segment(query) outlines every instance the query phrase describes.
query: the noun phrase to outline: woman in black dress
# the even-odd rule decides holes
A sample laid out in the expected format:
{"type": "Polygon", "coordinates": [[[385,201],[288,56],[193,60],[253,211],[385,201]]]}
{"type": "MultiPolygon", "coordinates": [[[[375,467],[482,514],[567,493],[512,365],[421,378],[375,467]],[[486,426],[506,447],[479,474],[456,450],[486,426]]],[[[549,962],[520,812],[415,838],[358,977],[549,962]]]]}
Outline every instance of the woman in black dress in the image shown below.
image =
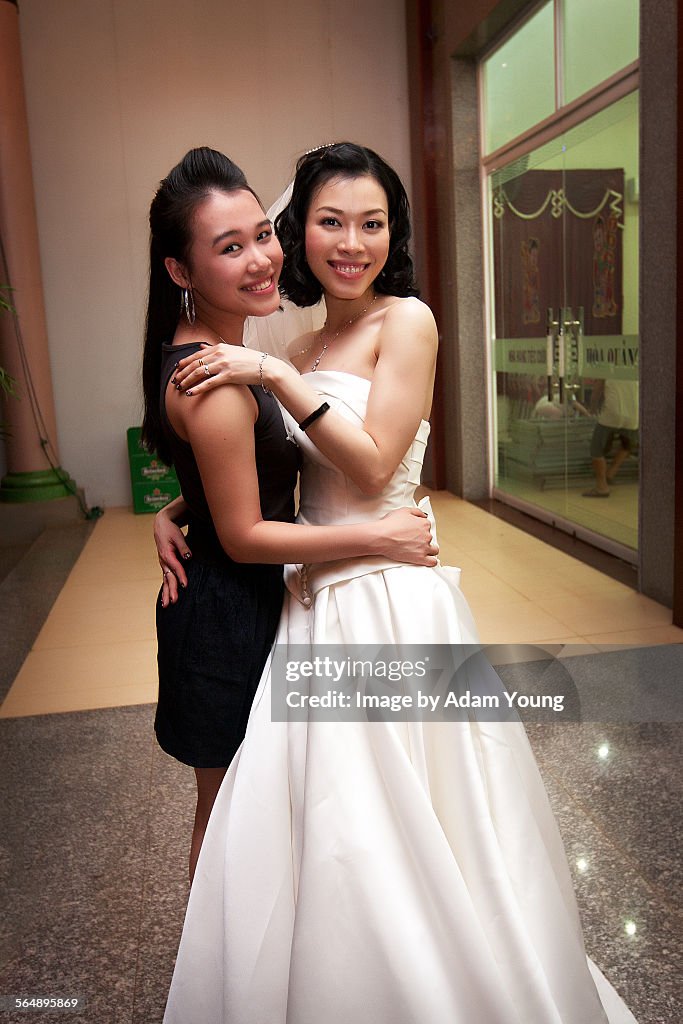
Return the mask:
{"type": "Polygon", "coordinates": [[[427,519],[416,509],[403,509],[376,522],[347,526],[312,527],[293,524],[293,493],[298,465],[297,448],[288,440],[277,402],[263,385],[220,387],[191,402],[183,401],[172,376],[177,362],[207,344],[241,344],[246,316],[265,316],[278,308],[282,253],[268,218],[240,169],[224,155],[204,147],[190,151],[162,182],[151,206],[150,284],[143,368],[145,407],[142,438],[176,469],[185,501],[174,508],[185,514],[193,556],[187,564],[187,585],[176,602],[169,605],[164,586],[157,609],[159,700],[155,728],[162,749],[195,769],[198,795],[190,858],[192,876],[213,801],[226,770],[243,737],[252,700],[276,630],[283,597],[282,568],[283,562],[316,562],[373,553],[428,566],[437,562],[427,519]]]}

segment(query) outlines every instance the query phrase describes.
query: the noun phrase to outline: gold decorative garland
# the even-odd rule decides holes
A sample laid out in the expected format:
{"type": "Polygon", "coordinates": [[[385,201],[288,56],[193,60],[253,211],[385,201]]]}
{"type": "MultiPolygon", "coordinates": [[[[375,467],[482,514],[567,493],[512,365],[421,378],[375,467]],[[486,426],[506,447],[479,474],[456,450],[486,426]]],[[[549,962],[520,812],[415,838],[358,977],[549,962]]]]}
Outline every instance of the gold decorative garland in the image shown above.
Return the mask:
{"type": "Polygon", "coordinates": [[[611,211],[621,227],[623,195],[615,190],[607,189],[602,200],[594,210],[587,212],[578,211],[569,201],[563,188],[550,190],[538,210],[533,213],[525,213],[517,209],[510,200],[502,186],[493,196],[493,215],[499,220],[504,216],[507,206],[515,216],[528,221],[534,220],[541,216],[552,203],[551,215],[556,219],[562,217],[566,208],[575,216],[581,219],[589,220],[595,217],[604,209],[608,202],[611,211]]]}

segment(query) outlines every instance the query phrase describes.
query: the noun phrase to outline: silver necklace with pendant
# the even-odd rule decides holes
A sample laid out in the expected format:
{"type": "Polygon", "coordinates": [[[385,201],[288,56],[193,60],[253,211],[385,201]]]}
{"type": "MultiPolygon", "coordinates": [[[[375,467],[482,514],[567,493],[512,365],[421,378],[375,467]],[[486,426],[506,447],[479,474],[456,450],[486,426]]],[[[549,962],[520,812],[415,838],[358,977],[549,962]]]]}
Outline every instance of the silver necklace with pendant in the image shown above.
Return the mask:
{"type": "MultiPolygon", "coordinates": [[[[320,362],[330,345],[337,339],[339,335],[364,315],[376,301],[379,296],[375,294],[372,300],[358,313],[353,317],[343,323],[329,340],[324,340],[324,333],[327,327],[327,320],[318,333],[319,339],[323,341],[323,346],[320,353],[314,360],[310,372],[315,372],[320,362]]],[[[313,346],[312,344],[305,349],[300,351],[300,355],[309,351],[313,346]]]]}

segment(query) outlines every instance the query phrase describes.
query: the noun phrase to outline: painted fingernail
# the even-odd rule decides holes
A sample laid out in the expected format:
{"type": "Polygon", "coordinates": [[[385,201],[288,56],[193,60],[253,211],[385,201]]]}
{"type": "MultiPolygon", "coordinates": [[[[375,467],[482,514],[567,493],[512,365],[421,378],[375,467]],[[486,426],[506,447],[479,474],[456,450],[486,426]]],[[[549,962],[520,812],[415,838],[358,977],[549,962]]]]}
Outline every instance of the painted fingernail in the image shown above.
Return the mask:
{"type": "Polygon", "coordinates": [[[176,369],[179,365],[179,361],[178,361],[174,363],[173,368],[174,369],[176,369]]]}
{"type": "Polygon", "coordinates": [[[176,383],[176,380],[175,376],[171,378],[171,383],[174,384],[176,383]]]}
{"type": "Polygon", "coordinates": [[[186,584],[182,583],[180,585],[182,589],[186,589],[186,584]]]}
{"type": "Polygon", "coordinates": [[[192,390],[188,390],[184,393],[188,396],[192,396],[193,393],[192,390]]]}
{"type": "Polygon", "coordinates": [[[182,390],[180,384],[176,384],[175,386],[178,391],[182,390]]]}
{"type": "Polygon", "coordinates": [[[188,560],[192,557],[192,553],[190,551],[186,551],[182,556],[184,560],[188,560]]]}

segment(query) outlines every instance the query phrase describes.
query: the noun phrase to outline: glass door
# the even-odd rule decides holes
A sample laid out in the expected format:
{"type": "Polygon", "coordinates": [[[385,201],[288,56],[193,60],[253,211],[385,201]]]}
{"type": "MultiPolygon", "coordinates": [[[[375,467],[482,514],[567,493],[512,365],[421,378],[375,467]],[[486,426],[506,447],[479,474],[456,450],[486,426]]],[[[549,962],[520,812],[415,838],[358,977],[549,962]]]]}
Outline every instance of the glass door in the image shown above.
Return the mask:
{"type": "Polygon", "coordinates": [[[636,561],[638,500],[638,95],[634,92],[547,144],[493,173],[488,182],[492,311],[492,354],[495,436],[495,495],[636,561]]]}

